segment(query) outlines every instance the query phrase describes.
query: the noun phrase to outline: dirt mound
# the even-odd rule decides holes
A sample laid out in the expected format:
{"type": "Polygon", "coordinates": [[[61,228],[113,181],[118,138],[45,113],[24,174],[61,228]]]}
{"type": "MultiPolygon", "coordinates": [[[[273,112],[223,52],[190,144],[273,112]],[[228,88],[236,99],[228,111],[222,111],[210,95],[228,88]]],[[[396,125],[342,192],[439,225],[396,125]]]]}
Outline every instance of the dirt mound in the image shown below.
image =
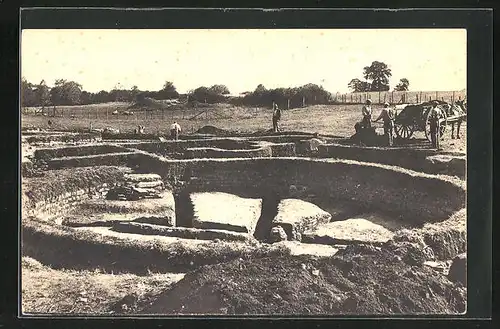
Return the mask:
{"type": "Polygon", "coordinates": [[[231,132],[227,130],[218,128],[217,127],[208,125],[209,126],[204,126],[196,131],[196,133],[201,134],[206,134],[218,136],[227,136],[231,135],[231,132]]]}
{"type": "Polygon", "coordinates": [[[226,263],[202,267],[198,270],[187,274],[182,280],[171,289],[160,295],[156,302],[141,312],[152,314],[335,314],[404,314],[459,313],[465,311],[465,290],[450,281],[443,275],[425,266],[410,266],[392,253],[372,247],[369,252],[362,255],[355,251],[346,251],[342,257],[324,257],[320,258],[300,256],[269,257],[250,260],[236,260],[226,263]]]}

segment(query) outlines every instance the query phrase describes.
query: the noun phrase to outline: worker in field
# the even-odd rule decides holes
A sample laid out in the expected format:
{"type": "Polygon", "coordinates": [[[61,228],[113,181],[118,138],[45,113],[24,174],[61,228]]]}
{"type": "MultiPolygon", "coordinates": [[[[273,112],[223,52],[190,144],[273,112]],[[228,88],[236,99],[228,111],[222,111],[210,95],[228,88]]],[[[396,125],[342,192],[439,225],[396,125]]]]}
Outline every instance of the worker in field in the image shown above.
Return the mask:
{"type": "Polygon", "coordinates": [[[433,100],[432,104],[432,108],[430,109],[429,116],[429,123],[430,129],[431,141],[433,148],[440,150],[440,124],[443,117],[443,113],[441,109],[438,107],[438,102],[433,100]]]}
{"type": "Polygon", "coordinates": [[[273,131],[275,132],[279,132],[280,130],[279,123],[281,119],[281,111],[276,103],[273,100],[273,115],[272,119],[273,123],[273,131]]]}
{"type": "Polygon", "coordinates": [[[170,128],[171,138],[178,141],[181,130],[181,129],[180,125],[176,122],[174,122],[171,126],[170,128]]]}
{"type": "Polygon", "coordinates": [[[384,107],[380,114],[378,118],[373,121],[373,122],[377,122],[382,119],[383,121],[384,134],[387,138],[388,143],[388,147],[393,145],[393,141],[394,119],[394,113],[392,109],[390,108],[390,104],[386,102],[385,101],[384,106],[384,107]]]}
{"type": "Polygon", "coordinates": [[[363,118],[361,124],[362,128],[370,128],[371,126],[372,109],[371,106],[372,101],[369,99],[367,99],[365,104],[362,109],[362,114],[363,118]]]}

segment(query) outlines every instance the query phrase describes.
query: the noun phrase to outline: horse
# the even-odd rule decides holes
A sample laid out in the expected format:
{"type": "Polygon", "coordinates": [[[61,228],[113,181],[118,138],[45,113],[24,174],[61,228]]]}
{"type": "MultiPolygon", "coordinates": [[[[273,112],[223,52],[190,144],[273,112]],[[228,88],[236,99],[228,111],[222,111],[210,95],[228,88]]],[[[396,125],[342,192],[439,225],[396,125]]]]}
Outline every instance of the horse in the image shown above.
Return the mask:
{"type": "Polygon", "coordinates": [[[456,138],[460,139],[461,138],[460,133],[460,129],[461,125],[464,120],[467,110],[465,100],[458,100],[450,107],[449,111],[452,115],[456,113],[459,115],[459,118],[455,121],[451,123],[451,138],[454,139],[455,123],[457,124],[457,129],[456,138]]]}

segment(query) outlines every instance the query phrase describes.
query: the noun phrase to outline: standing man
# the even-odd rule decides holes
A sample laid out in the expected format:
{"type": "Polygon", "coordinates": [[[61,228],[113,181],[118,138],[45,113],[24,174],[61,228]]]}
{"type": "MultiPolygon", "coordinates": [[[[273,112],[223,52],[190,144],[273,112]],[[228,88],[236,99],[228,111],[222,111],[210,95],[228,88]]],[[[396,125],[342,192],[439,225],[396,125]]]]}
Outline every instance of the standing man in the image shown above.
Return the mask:
{"type": "Polygon", "coordinates": [[[370,128],[371,126],[371,122],[372,110],[371,105],[372,101],[369,99],[367,99],[366,102],[367,103],[363,106],[362,111],[363,118],[361,123],[363,128],[370,128]]]}
{"type": "Polygon", "coordinates": [[[181,129],[180,125],[176,122],[174,122],[171,126],[170,128],[171,138],[175,140],[178,140],[181,129]]]}
{"type": "Polygon", "coordinates": [[[388,141],[388,146],[392,146],[393,144],[393,138],[394,120],[394,116],[393,112],[389,107],[389,103],[385,102],[384,107],[382,111],[379,116],[374,122],[378,122],[381,118],[383,121],[384,135],[387,137],[388,141]]]}
{"type": "Polygon", "coordinates": [[[279,126],[279,122],[281,118],[281,111],[278,107],[276,103],[273,100],[273,115],[272,119],[273,123],[273,131],[275,132],[279,132],[280,130],[279,126]]]}
{"type": "Polygon", "coordinates": [[[440,149],[439,140],[440,142],[440,121],[443,116],[442,110],[438,107],[438,102],[433,100],[432,104],[432,108],[430,110],[429,116],[429,120],[431,139],[432,146],[438,150],[440,149]]]}

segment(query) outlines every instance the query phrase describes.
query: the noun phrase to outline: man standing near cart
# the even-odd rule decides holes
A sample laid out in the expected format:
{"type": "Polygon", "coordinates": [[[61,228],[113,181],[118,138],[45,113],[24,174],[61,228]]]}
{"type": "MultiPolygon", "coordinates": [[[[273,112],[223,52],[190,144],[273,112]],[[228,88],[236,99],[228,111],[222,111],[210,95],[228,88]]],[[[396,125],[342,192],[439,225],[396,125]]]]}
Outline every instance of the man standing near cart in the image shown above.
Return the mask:
{"type": "Polygon", "coordinates": [[[365,128],[370,128],[371,126],[372,109],[371,106],[372,101],[369,99],[367,99],[365,104],[362,109],[362,114],[363,118],[361,124],[362,127],[365,128]]]}
{"type": "Polygon", "coordinates": [[[387,138],[388,142],[388,146],[392,146],[393,144],[393,138],[394,120],[394,116],[393,112],[389,107],[389,103],[385,102],[384,107],[378,118],[372,122],[378,122],[381,118],[383,121],[384,134],[387,138]]]}
{"type": "Polygon", "coordinates": [[[443,116],[442,110],[438,107],[438,103],[437,101],[433,101],[432,103],[432,107],[429,114],[429,123],[430,129],[431,141],[433,148],[437,149],[438,151],[440,148],[440,123],[441,119],[443,116]]]}

